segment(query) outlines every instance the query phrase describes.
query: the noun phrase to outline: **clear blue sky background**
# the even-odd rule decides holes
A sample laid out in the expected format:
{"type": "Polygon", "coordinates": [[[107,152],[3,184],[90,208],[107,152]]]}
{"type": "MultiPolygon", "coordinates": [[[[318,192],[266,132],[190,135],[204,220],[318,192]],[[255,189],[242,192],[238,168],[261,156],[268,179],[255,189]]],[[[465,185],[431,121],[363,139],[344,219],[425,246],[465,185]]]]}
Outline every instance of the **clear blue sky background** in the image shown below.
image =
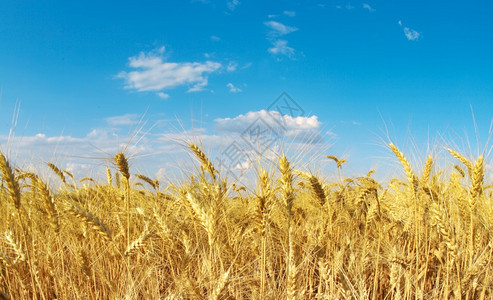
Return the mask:
{"type": "Polygon", "coordinates": [[[336,136],[331,154],[346,156],[353,161],[352,169],[371,167],[382,153],[382,147],[373,145],[386,134],[386,125],[391,138],[404,147],[411,138],[424,150],[428,140],[449,135],[473,138],[472,108],[484,143],[493,114],[493,3],[488,1],[235,1],[32,1],[0,1],[0,135],[8,135],[16,101],[21,104],[15,136],[32,137],[39,133],[44,138],[61,136],[84,139],[91,131],[112,128],[122,135],[135,127],[135,114],[147,113],[148,125],[158,122],[152,133],[169,132],[178,134],[182,126],[186,129],[201,127],[212,136],[218,119],[230,118],[264,109],[283,91],[289,93],[309,115],[317,115],[321,131],[331,130],[336,136]],[[157,67],[176,62],[182,73],[167,73],[154,80],[160,87],[151,87],[149,79],[129,78],[130,73],[144,71],[129,64],[140,57],[157,67]],[[195,78],[185,66],[195,69],[195,78]],[[108,118],[122,116],[119,122],[108,118]]]}

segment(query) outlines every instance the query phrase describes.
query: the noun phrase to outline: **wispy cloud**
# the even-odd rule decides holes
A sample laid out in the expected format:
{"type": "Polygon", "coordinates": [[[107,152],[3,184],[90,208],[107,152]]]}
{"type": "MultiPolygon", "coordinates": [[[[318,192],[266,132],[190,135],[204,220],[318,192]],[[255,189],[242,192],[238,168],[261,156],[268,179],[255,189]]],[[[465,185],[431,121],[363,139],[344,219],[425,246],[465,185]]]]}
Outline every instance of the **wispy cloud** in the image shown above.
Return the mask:
{"type": "MultiPolygon", "coordinates": [[[[163,54],[165,49],[162,47],[157,50],[146,53],[142,52],[137,56],[129,57],[129,66],[135,70],[130,72],[124,71],[120,72],[116,77],[124,79],[125,83],[124,87],[127,89],[133,89],[140,92],[150,91],[157,92],[163,92],[163,90],[173,89],[179,86],[190,86],[187,92],[191,92],[204,90],[208,83],[208,75],[217,71],[222,67],[222,64],[214,61],[198,62],[166,62],[163,54]]],[[[158,94],[161,98],[164,94],[158,94]]]]}
{"type": "Polygon", "coordinates": [[[170,97],[169,94],[164,93],[162,92],[158,92],[157,94],[159,98],[163,99],[164,100],[169,98],[170,97]]]}
{"type": "Polygon", "coordinates": [[[367,11],[372,12],[376,11],[373,7],[366,3],[363,3],[362,6],[363,8],[369,10],[367,11]]]}
{"type": "MultiPolygon", "coordinates": [[[[410,41],[418,41],[420,38],[421,37],[421,33],[406,26],[404,26],[403,29],[404,34],[406,38],[410,41]]],[[[398,21],[399,26],[403,27],[403,24],[401,20],[398,21]]]]}
{"type": "Polygon", "coordinates": [[[274,36],[282,36],[293,32],[298,30],[298,28],[285,25],[279,22],[273,21],[267,21],[269,22],[264,22],[264,25],[271,29],[270,34],[274,36]]]}
{"type": "Polygon", "coordinates": [[[221,38],[217,36],[213,36],[215,35],[211,36],[210,35],[210,40],[213,41],[221,41],[221,38]]]}
{"type": "Polygon", "coordinates": [[[409,28],[410,27],[404,27],[404,30],[403,28],[406,37],[408,40],[415,41],[419,39],[420,37],[420,33],[414,30],[409,28]]]}
{"type": "Polygon", "coordinates": [[[296,16],[296,12],[294,11],[284,11],[283,14],[290,17],[294,17],[296,16]]]}
{"type": "Polygon", "coordinates": [[[109,125],[114,126],[125,126],[134,125],[138,123],[139,119],[139,115],[137,114],[124,114],[126,115],[116,116],[105,118],[105,120],[109,125]]]}
{"type": "Polygon", "coordinates": [[[227,72],[232,72],[236,71],[237,67],[238,67],[238,63],[234,62],[229,62],[226,68],[227,72]]]}
{"type": "Polygon", "coordinates": [[[295,55],[295,50],[287,45],[288,41],[280,39],[273,42],[273,47],[269,48],[268,47],[268,52],[273,54],[276,55],[283,55],[287,56],[291,58],[295,55]]]}
{"type": "Polygon", "coordinates": [[[242,68],[240,69],[246,69],[250,68],[253,64],[252,62],[249,62],[244,65],[240,67],[242,68]]]}
{"type": "Polygon", "coordinates": [[[347,3],[347,4],[343,6],[342,5],[338,5],[334,6],[338,9],[342,9],[343,8],[349,10],[351,10],[355,8],[354,6],[349,3],[347,3]]]}
{"type": "Polygon", "coordinates": [[[243,91],[239,88],[235,86],[231,83],[228,83],[227,86],[229,88],[230,92],[235,93],[241,92],[243,91]]]}
{"type": "Polygon", "coordinates": [[[232,0],[227,2],[227,6],[229,10],[234,11],[240,3],[240,1],[238,0],[232,0]]]}
{"type": "Polygon", "coordinates": [[[282,23],[274,21],[269,21],[264,23],[270,30],[268,33],[268,39],[273,46],[267,49],[268,52],[274,55],[283,55],[293,59],[295,55],[296,51],[294,48],[288,46],[288,41],[284,39],[280,39],[280,37],[289,34],[298,30],[298,28],[282,24],[282,23]]]}

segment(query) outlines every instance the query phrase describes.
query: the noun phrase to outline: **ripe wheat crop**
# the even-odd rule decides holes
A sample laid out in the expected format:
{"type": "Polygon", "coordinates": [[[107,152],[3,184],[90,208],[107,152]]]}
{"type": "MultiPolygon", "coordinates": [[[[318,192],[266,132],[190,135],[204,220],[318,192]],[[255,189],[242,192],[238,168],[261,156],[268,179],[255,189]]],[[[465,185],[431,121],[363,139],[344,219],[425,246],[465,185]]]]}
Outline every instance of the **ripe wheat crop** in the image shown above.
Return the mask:
{"type": "MultiPolygon", "coordinates": [[[[420,172],[397,146],[389,144],[389,153],[394,153],[403,177],[380,183],[371,176],[379,170],[373,170],[363,177],[328,179],[297,168],[286,156],[280,154],[277,168],[269,171],[259,166],[256,183],[245,187],[221,175],[203,150],[191,143],[190,149],[202,170],[184,182],[165,185],[148,176],[134,173],[124,153],[117,153],[102,175],[104,183],[89,177],[79,179],[52,163],[48,164],[54,175],[51,180],[17,168],[0,152],[0,299],[450,299],[493,299],[493,199],[485,169],[485,160],[482,155],[472,161],[450,148],[449,170],[438,170],[434,164],[436,158],[429,156],[420,172]]],[[[328,155],[336,164],[337,174],[342,177],[345,160],[328,155]]]]}

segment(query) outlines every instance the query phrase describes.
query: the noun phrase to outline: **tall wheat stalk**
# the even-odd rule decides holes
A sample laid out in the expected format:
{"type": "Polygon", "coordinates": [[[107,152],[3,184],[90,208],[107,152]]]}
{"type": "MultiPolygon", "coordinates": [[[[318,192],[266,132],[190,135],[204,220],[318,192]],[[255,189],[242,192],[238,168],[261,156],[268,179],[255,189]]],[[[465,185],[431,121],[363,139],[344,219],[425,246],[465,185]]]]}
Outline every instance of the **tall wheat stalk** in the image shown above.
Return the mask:
{"type": "MultiPolygon", "coordinates": [[[[414,216],[414,223],[415,229],[414,238],[415,264],[415,271],[417,275],[419,271],[420,261],[420,241],[421,229],[420,223],[421,223],[419,218],[421,214],[420,207],[416,193],[418,186],[419,182],[410,165],[408,161],[404,155],[392,142],[389,146],[392,151],[396,156],[403,167],[408,181],[408,197],[410,197],[413,204],[414,210],[413,212],[414,216]]],[[[416,286],[418,286],[418,276],[416,276],[416,286]]]]}
{"type": "Polygon", "coordinates": [[[292,185],[293,179],[292,168],[291,170],[290,163],[284,155],[279,159],[279,163],[281,175],[281,182],[282,196],[288,220],[288,246],[287,269],[287,299],[296,299],[296,288],[297,270],[295,260],[294,237],[293,214],[293,210],[292,210],[294,198],[294,193],[292,185]]]}
{"type": "Polygon", "coordinates": [[[126,234],[127,248],[129,248],[131,243],[130,234],[130,203],[131,191],[130,184],[129,180],[130,176],[128,161],[124,154],[125,153],[120,152],[115,155],[114,160],[117,167],[123,177],[122,180],[124,200],[125,205],[126,223],[126,234]]]}
{"type": "Polygon", "coordinates": [[[269,175],[265,170],[261,169],[259,176],[259,183],[260,189],[257,195],[257,225],[260,232],[261,239],[260,258],[261,263],[260,268],[260,298],[264,298],[266,291],[266,263],[267,257],[266,253],[267,245],[267,239],[266,232],[268,213],[270,209],[271,187],[269,175]]]}

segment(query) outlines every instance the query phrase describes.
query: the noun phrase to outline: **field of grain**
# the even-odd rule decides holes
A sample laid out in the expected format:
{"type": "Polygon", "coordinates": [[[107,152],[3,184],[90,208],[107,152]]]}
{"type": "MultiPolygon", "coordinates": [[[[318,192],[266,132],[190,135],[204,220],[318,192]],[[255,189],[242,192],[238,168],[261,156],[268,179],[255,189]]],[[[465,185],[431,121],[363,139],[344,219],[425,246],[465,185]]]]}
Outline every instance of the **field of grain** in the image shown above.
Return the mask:
{"type": "MultiPolygon", "coordinates": [[[[493,299],[492,251],[493,207],[490,185],[484,179],[485,161],[481,155],[472,161],[450,148],[448,170],[438,170],[431,155],[421,170],[415,170],[402,152],[391,143],[389,148],[404,171],[405,177],[378,183],[370,170],[366,177],[346,178],[341,175],[335,182],[293,167],[289,157],[279,154],[278,166],[273,172],[259,167],[255,186],[243,186],[224,178],[198,146],[190,143],[190,150],[201,165],[200,171],[183,183],[161,187],[158,181],[133,172],[124,153],[117,153],[107,169],[107,181],[99,182],[91,178],[77,178],[53,164],[48,165],[54,176],[52,180],[17,168],[1,153],[0,160],[2,180],[0,196],[0,299],[417,299],[448,298],[493,299]]],[[[329,155],[340,170],[345,162],[329,155]]]]}

